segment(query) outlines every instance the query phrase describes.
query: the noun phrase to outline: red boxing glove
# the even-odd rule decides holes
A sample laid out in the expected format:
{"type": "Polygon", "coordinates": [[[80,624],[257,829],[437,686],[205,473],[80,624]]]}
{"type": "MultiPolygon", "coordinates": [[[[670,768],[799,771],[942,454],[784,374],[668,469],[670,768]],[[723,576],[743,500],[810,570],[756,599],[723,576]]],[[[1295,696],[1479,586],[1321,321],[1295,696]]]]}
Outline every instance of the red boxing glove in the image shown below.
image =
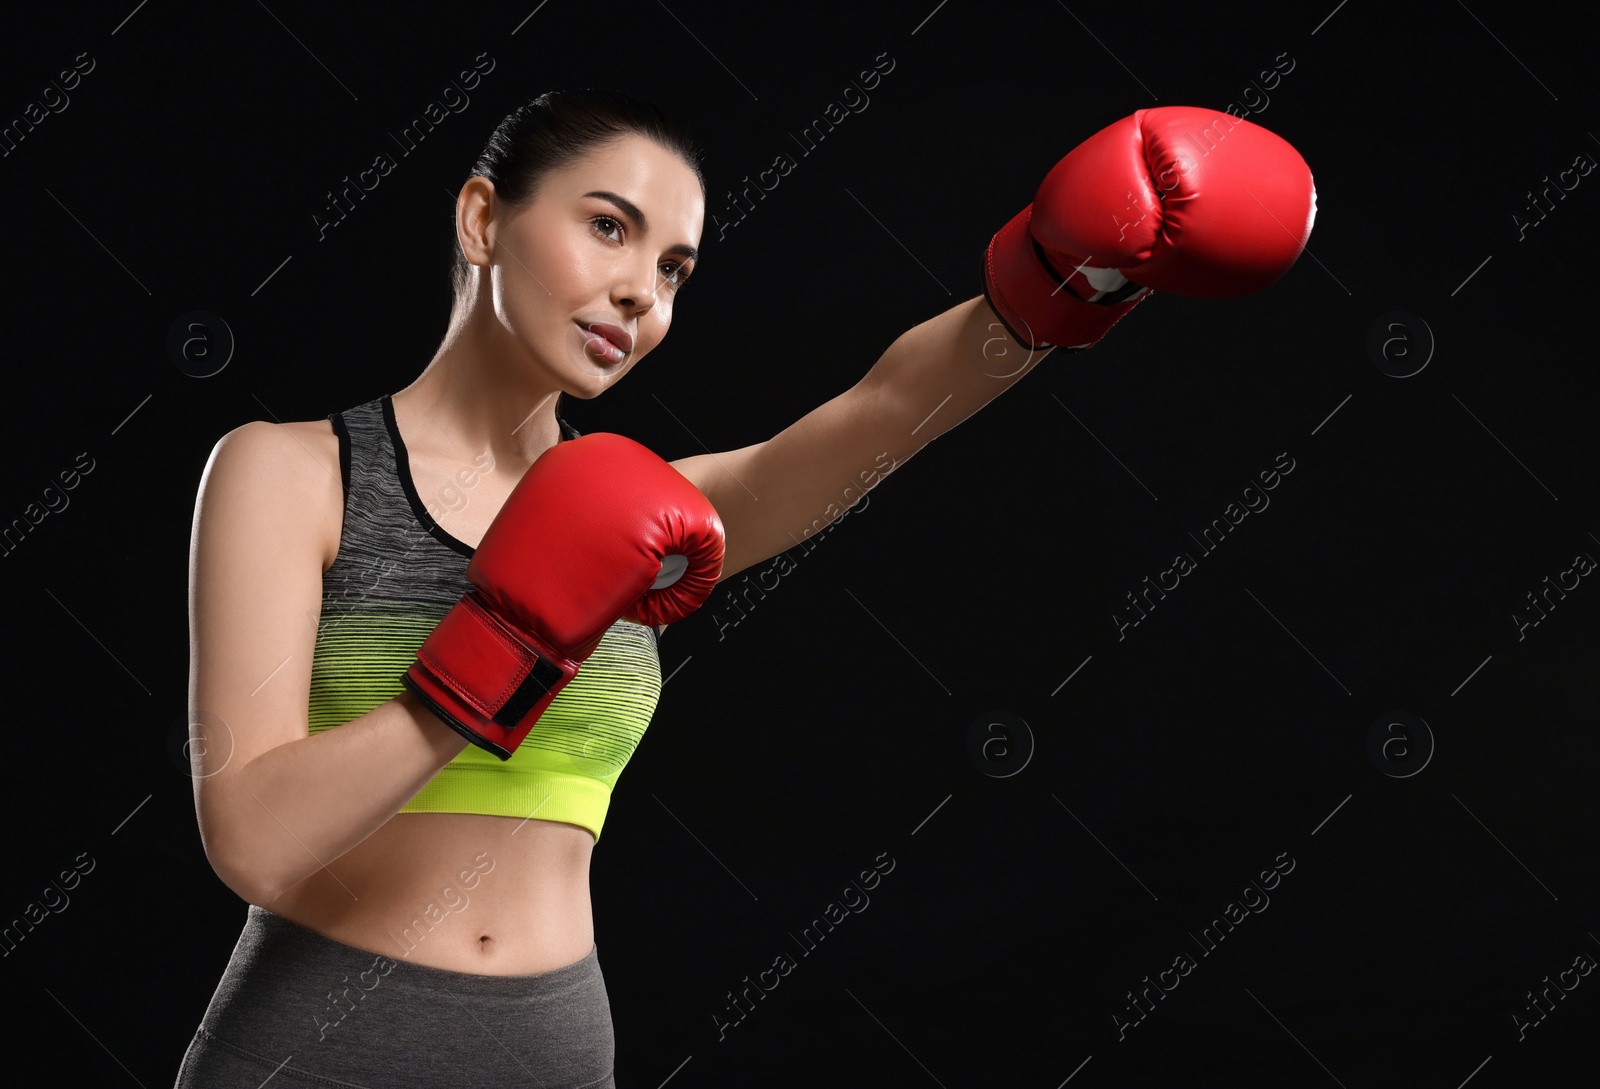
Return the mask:
{"type": "Polygon", "coordinates": [[[445,723],[477,745],[507,760],[618,618],[654,626],[682,619],[706,601],[722,570],[725,532],[715,508],[698,488],[646,447],[617,434],[593,433],[552,446],[529,467],[486,532],[466,569],[473,587],[440,621],[401,680],[404,686],[445,723]]]}
{"type": "Polygon", "coordinates": [[[1307,164],[1288,142],[1254,123],[1217,111],[1190,106],[1143,109],[1091,136],[1057,163],[1040,185],[1034,201],[992,238],[985,259],[985,297],[1014,337],[1031,350],[1055,344],[1069,350],[1090,348],[1153,289],[1206,298],[1234,298],[1266,287],[1289,270],[1305,246],[1315,215],[1315,187],[1307,164]]]}

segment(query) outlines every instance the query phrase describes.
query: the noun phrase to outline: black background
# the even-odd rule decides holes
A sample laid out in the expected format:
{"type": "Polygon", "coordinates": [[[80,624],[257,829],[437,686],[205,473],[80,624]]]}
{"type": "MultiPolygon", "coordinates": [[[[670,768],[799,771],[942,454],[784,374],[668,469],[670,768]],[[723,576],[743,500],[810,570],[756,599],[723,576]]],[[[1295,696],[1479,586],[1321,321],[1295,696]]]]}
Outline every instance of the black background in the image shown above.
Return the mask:
{"type": "Polygon", "coordinates": [[[188,536],[198,478],[214,441],[248,419],[313,420],[411,382],[445,331],[452,196],[499,117],[546,88],[605,84],[653,98],[702,139],[710,190],[702,263],[665,344],[614,393],[565,409],[578,429],[621,431],[671,458],[757,443],[854,383],[900,332],[979,292],[981,249],[1060,155],[1101,127],[1146,106],[1231,104],[1296,145],[1314,170],[1320,205],[1308,253],[1278,285],[1239,301],[1153,297],[1092,352],[1054,356],[871,493],[734,626],[717,599],[662,638],[668,685],[646,740],[621,780],[592,869],[597,931],[618,1033],[618,1084],[1073,1085],[1527,1086],[1590,1083],[1600,975],[1590,975],[1519,1041],[1528,990],[1600,947],[1596,902],[1594,662],[1600,595],[1586,578],[1521,638],[1512,611],[1581,553],[1599,554],[1589,325],[1600,176],[1587,175],[1524,233],[1530,191],[1599,150],[1591,45],[1578,4],[1058,5],[715,6],[703,3],[338,6],[57,6],[8,15],[0,114],[13,119],[83,53],[95,63],[64,108],[0,160],[7,230],[4,522],[11,523],[83,452],[95,467],[1,562],[8,605],[6,844],[0,915],[11,920],[84,851],[95,863],[70,900],[0,961],[8,1036],[69,1083],[169,1085],[246,912],[205,863],[178,743],[186,720],[188,536]],[[1296,467],[1180,587],[1120,640],[1111,614],[1283,452],[1296,467]],[[470,98],[320,242],[312,214],[483,53],[496,64],[470,98]],[[165,346],[175,321],[199,309],[222,318],[237,344],[220,374],[191,378],[165,346]],[[1190,939],[1279,856],[1294,863],[1269,900],[1207,958],[1190,939]],[[885,851],[895,869],[810,957],[789,941],[885,851]],[[894,62],[865,107],[802,159],[791,138],[875,62],[894,62]],[[727,190],[783,151],[799,165],[723,238],[727,190]],[[1368,754],[1369,730],[1400,712],[1428,723],[1427,765],[1368,754]],[[1184,951],[1200,965],[1119,1041],[1128,992],[1184,951]],[[728,991],[787,950],[800,964],[721,1040],[728,991]],[[970,737],[1002,712],[1028,723],[1023,770],[969,755],[970,737]],[[1375,324],[1418,352],[1427,326],[1438,345],[1419,374],[1387,376],[1366,347],[1375,324]],[[1250,82],[1293,61],[1264,106],[1250,82]]]}

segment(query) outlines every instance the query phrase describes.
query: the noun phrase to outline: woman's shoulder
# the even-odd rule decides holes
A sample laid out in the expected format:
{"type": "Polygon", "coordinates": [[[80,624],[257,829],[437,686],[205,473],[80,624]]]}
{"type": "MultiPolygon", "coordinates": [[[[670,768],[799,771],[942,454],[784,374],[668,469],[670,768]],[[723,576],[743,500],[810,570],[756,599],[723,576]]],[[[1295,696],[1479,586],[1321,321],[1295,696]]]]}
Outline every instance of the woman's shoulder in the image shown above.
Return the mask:
{"type": "Polygon", "coordinates": [[[239,425],[218,440],[212,454],[213,469],[226,467],[231,477],[259,485],[301,485],[320,477],[342,488],[339,439],[330,420],[275,422],[256,420],[239,425]]]}
{"type": "Polygon", "coordinates": [[[215,444],[206,472],[205,490],[214,494],[219,491],[273,506],[305,531],[317,535],[325,571],[336,556],[343,517],[344,495],[339,437],[328,419],[311,421],[274,422],[258,420],[244,423],[223,435],[215,444]]]}

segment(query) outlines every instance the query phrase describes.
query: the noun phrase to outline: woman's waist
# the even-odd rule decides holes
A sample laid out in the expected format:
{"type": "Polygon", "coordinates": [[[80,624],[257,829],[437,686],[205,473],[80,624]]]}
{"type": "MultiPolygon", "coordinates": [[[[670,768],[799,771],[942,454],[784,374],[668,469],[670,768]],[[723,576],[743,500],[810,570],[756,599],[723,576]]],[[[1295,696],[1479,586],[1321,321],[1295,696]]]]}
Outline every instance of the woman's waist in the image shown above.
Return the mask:
{"type": "Polygon", "coordinates": [[[464,814],[398,814],[373,835],[263,907],[324,936],[395,959],[458,971],[498,975],[547,971],[583,958],[593,944],[593,924],[588,885],[588,864],[594,841],[589,830],[566,823],[464,814]]]}

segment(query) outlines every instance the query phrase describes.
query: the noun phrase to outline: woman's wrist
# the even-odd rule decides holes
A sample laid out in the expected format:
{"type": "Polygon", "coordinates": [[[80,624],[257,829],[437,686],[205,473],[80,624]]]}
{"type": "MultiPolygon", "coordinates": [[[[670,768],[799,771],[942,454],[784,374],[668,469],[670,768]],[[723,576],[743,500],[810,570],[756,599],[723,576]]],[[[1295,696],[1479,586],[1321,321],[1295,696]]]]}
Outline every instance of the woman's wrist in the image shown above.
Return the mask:
{"type": "Polygon", "coordinates": [[[401,706],[417,725],[428,744],[441,764],[447,763],[467,747],[470,740],[444,722],[409,691],[403,691],[394,698],[394,702],[401,706]]]}

